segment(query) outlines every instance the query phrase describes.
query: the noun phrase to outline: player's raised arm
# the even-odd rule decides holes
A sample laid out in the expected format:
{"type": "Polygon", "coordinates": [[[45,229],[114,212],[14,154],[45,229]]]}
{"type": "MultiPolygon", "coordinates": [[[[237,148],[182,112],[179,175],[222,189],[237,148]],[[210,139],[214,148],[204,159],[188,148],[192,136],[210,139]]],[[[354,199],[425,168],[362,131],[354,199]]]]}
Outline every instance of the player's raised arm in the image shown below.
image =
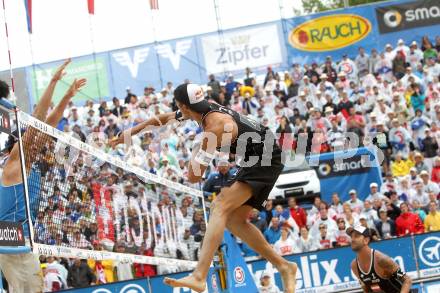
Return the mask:
{"type": "Polygon", "coordinates": [[[42,121],[45,121],[48,110],[52,101],[53,94],[57,83],[66,74],[65,69],[71,61],[70,57],[57,69],[52,77],[50,82],[43,94],[40,98],[39,102],[34,110],[32,116],[42,121]]]}
{"type": "Polygon", "coordinates": [[[130,144],[132,136],[136,135],[142,131],[164,126],[175,121],[183,121],[180,111],[176,111],[174,112],[165,113],[156,115],[140,123],[135,126],[120,133],[116,138],[109,142],[110,146],[114,147],[122,143],[130,144]]]}

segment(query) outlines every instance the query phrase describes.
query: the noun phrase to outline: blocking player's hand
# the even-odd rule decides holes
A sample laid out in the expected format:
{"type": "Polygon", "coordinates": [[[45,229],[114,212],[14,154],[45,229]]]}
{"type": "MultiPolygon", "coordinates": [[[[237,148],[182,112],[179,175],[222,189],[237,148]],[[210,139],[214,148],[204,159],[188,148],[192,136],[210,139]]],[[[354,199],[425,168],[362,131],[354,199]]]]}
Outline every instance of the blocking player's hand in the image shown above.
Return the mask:
{"type": "Polygon", "coordinates": [[[66,96],[73,97],[86,85],[87,81],[85,78],[78,79],[80,80],[75,79],[70,86],[66,93],[66,96]]]}
{"type": "Polygon", "coordinates": [[[66,74],[65,69],[70,63],[71,62],[71,58],[69,58],[59,67],[58,67],[54,74],[52,78],[52,81],[58,81],[62,79],[66,74]]]}

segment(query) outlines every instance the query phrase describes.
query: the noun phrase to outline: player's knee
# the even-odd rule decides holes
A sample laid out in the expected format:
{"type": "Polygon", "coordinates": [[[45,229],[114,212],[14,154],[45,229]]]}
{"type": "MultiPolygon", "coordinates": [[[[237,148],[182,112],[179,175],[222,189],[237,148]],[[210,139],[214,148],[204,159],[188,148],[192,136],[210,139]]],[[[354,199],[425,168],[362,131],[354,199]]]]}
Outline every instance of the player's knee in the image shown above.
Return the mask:
{"type": "Polygon", "coordinates": [[[220,195],[212,202],[210,210],[211,211],[211,215],[213,215],[222,217],[227,216],[231,213],[231,209],[230,205],[227,200],[226,202],[224,195],[223,197],[222,194],[218,194],[220,195]]]}

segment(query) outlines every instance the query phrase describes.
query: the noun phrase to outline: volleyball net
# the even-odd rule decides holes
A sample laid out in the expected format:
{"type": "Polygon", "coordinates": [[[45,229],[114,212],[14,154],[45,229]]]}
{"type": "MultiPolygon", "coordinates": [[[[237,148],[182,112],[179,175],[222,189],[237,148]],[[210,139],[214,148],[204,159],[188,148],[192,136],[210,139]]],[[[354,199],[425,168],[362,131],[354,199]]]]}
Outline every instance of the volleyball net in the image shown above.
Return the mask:
{"type": "Polygon", "coordinates": [[[115,154],[115,150],[109,148],[105,140],[99,133],[91,133],[87,143],[42,122],[23,112],[19,112],[18,126],[21,130],[24,160],[27,177],[27,195],[32,222],[30,226],[34,252],[43,255],[50,255],[59,257],[101,260],[108,259],[130,261],[128,262],[173,267],[178,271],[193,269],[204,233],[206,228],[204,204],[202,192],[179,183],[175,178],[169,180],[149,172],[145,169],[131,165],[115,154]]]}

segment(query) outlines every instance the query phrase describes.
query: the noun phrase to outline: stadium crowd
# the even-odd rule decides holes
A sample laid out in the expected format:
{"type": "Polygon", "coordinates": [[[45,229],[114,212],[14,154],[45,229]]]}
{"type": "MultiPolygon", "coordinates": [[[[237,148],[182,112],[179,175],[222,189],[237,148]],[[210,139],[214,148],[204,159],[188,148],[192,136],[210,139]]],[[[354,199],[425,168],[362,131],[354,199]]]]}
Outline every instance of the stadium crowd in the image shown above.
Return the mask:
{"type": "MultiPolygon", "coordinates": [[[[300,140],[305,139],[307,155],[351,147],[346,132],[357,133],[361,145],[374,144],[383,152],[385,159],[382,165],[384,182],[371,182],[369,194],[360,194],[354,189],[347,195],[334,193],[331,202],[324,202],[317,196],[309,209],[299,205],[294,198],[288,198],[288,206],[275,205],[270,200],[262,211],[254,210],[249,217],[279,253],[283,255],[350,245],[350,238],[345,231],[350,226],[359,224],[371,229],[374,241],[412,234],[440,230],[440,215],[439,206],[440,160],[438,148],[440,141],[440,37],[435,37],[435,43],[425,36],[420,42],[399,40],[394,48],[390,43],[383,49],[373,49],[369,54],[361,47],[357,56],[344,55],[337,61],[328,56],[323,64],[295,64],[286,72],[276,72],[270,67],[261,79],[248,68],[243,78],[237,80],[231,75],[221,82],[212,74],[204,87],[207,99],[253,117],[280,135],[279,142],[284,150],[296,150],[300,140]]],[[[80,152],[73,156],[71,147],[50,140],[32,167],[42,172],[41,199],[36,205],[38,212],[34,227],[36,242],[53,245],[192,260],[196,260],[206,227],[200,200],[169,188],[157,186],[121,169],[105,164],[80,152]],[[67,150],[68,155],[57,158],[60,149],[67,150]]],[[[217,193],[236,169],[233,157],[222,157],[212,163],[202,184],[191,184],[185,181],[193,141],[200,130],[195,123],[185,122],[177,127],[148,131],[134,138],[130,149],[123,145],[112,147],[107,143],[118,133],[154,115],[175,109],[173,98],[173,83],[169,82],[164,89],[157,90],[148,85],[142,94],[134,93],[128,87],[126,97],[97,105],[89,100],[83,108],[70,104],[59,126],[65,133],[76,137],[151,173],[204,191],[205,195],[217,193]]],[[[41,257],[48,292],[69,287],[79,287],[175,272],[184,268],[165,266],[155,266],[107,260],[103,261],[41,257]]],[[[244,256],[257,256],[244,242],[242,248],[244,256]]]]}

